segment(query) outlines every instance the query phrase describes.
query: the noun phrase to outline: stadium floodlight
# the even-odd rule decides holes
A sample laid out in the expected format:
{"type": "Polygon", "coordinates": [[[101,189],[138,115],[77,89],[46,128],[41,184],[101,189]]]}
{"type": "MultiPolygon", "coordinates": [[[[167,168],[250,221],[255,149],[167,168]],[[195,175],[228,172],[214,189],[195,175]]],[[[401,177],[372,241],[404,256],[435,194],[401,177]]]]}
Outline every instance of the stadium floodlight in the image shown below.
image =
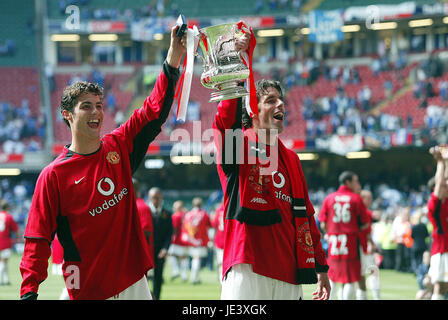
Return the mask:
{"type": "Polygon", "coordinates": [[[447,16],[445,17],[444,17],[442,21],[444,22],[442,23],[448,24],[448,16],[447,16]]]}
{"type": "Polygon", "coordinates": [[[306,27],[305,27],[301,29],[300,28],[300,32],[302,35],[306,35],[310,34],[311,30],[310,32],[310,28],[306,27]]]}
{"type": "Polygon", "coordinates": [[[164,37],[163,34],[159,33],[155,33],[157,34],[154,34],[154,40],[163,40],[164,37]]]}
{"type": "Polygon", "coordinates": [[[172,156],[171,158],[171,162],[174,164],[200,164],[202,160],[201,161],[201,156],[172,156]]]}
{"type": "Polygon", "coordinates": [[[284,30],[282,29],[267,29],[263,30],[259,30],[257,33],[258,36],[261,37],[274,37],[283,36],[284,34],[284,30]]]}
{"type": "Polygon", "coordinates": [[[341,31],[344,32],[358,32],[360,30],[360,26],[358,25],[345,25],[341,27],[341,31]]]}
{"type": "Polygon", "coordinates": [[[346,158],[349,159],[364,159],[369,158],[371,157],[371,153],[368,151],[360,151],[356,152],[349,152],[346,154],[346,158]]]}
{"type": "Polygon", "coordinates": [[[146,161],[145,159],[144,165],[146,169],[160,169],[164,167],[165,163],[166,162],[162,159],[147,159],[146,161]]]}
{"type": "Polygon", "coordinates": [[[94,42],[105,41],[109,41],[107,42],[113,41],[117,41],[118,39],[118,35],[116,34],[92,34],[88,36],[89,40],[94,42]]]}
{"type": "Polygon", "coordinates": [[[312,153],[297,153],[298,156],[301,161],[316,160],[319,158],[318,154],[312,153]]]}
{"type": "Polygon", "coordinates": [[[54,42],[75,42],[79,41],[80,37],[78,34],[54,34],[49,38],[54,42]]]}
{"type": "Polygon", "coordinates": [[[371,25],[371,29],[374,30],[387,30],[396,29],[397,27],[397,23],[395,22],[384,22],[380,23],[375,23],[371,25]]]}
{"type": "Polygon", "coordinates": [[[416,27],[421,27],[430,26],[433,24],[433,20],[429,18],[428,19],[424,19],[412,20],[408,22],[409,27],[415,28],[416,27]]]}
{"type": "Polygon", "coordinates": [[[17,176],[21,174],[21,170],[17,168],[1,168],[0,171],[0,176],[17,176]]]}

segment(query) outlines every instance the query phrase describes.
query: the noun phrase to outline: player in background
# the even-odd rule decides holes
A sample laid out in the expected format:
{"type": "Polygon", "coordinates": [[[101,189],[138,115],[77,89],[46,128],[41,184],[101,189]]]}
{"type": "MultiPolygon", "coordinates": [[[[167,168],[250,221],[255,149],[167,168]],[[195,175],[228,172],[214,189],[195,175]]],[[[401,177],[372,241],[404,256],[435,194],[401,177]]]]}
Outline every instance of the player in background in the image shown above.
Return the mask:
{"type": "Polygon", "coordinates": [[[436,162],[435,185],[427,205],[428,209],[428,218],[433,226],[432,239],[430,266],[428,273],[434,286],[431,300],[445,300],[445,296],[448,291],[448,198],[448,145],[441,145],[430,148],[430,152],[433,156],[436,162]]]}
{"type": "Polygon", "coordinates": [[[186,212],[184,206],[183,201],[178,200],[173,203],[173,216],[172,214],[173,233],[171,243],[168,252],[168,258],[172,273],[171,279],[174,280],[180,276],[185,283],[188,279],[189,265],[189,260],[188,245],[182,240],[181,235],[182,227],[186,212]]]}
{"type": "Polygon", "coordinates": [[[356,294],[357,300],[367,300],[366,289],[367,289],[366,278],[367,277],[368,286],[372,293],[374,300],[380,300],[380,278],[379,269],[375,261],[375,253],[379,251],[376,245],[372,239],[372,223],[376,222],[376,216],[374,220],[373,212],[370,210],[373,200],[371,191],[367,190],[361,190],[360,195],[364,204],[365,204],[368,218],[368,227],[362,230],[360,234],[361,250],[361,278],[358,282],[358,288],[356,294]]]}
{"type": "Polygon", "coordinates": [[[179,64],[186,50],[186,36],[179,38],[176,34],[178,26],[171,28],[171,40],[165,61],[150,96],[145,99],[142,107],[134,111],[128,120],[112,132],[101,137],[101,130],[104,119],[102,88],[96,84],[80,81],[73,84],[65,89],[61,99],[61,114],[71,132],[72,140],[55,160],[43,169],[37,181],[25,232],[26,241],[20,267],[23,280],[20,291],[20,299],[37,299],[40,283],[46,279],[48,262],[51,253],[50,246],[56,232],[64,250],[64,278],[71,299],[152,299],[145,275],[152,265],[147,249],[142,244],[145,240],[137,209],[132,177],[144,158],[150,144],[161,131],[161,127],[169,115],[179,74],[179,64]]]}
{"type": "MultiPolygon", "coordinates": [[[[220,101],[213,125],[215,144],[217,148],[217,167],[224,195],[225,212],[224,217],[225,244],[223,258],[223,276],[221,299],[225,300],[264,299],[283,299],[297,300],[303,298],[301,285],[317,283],[317,289],[313,294],[315,299],[327,299],[331,289],[327,274],[328,268],[324,252],[320,242],[320,233],[314,220],[314,209],[309,199],[305,180],[299,159],[296,153],[286,148],[278,137],[284,127],[285,109],[283,91],[279,82],[272,80],[260,80],[255,85],[256,99],[258,114],[248,114],[242,98],[220,101]],[[236,140],[242,146],[243,154],[237,152],[239,145],[232,142],[236,140]]],[[[236,49],[250,53],[249,47],[255,47],[255,39],[247,33],[236,40],[236,49]]]]}
{"type": "Polygon", "coordinates": [[[224,213],[225,207],[223,202],[221,202],[216,209],[211,221],[212,228],[215,230],[214,235],[213,242],[215,250],[218,269],[218,277],[220,282],[222,282],[222,266],[223,262],[224,240],[225,235],[224,230],[224,213]]]}
{"type": "Polygon", "coordinates": [[[52,242],[51,246],[51,250],[52,270],[52,274],[55,275],[62,275],[63,255],[63,249],[61,244],[56,234],[52,242]]]}
{"type": "MultiPolygon", "coordinates": [[[[140,217],[141,226],[143,230],[145,238],[144,245],[146,245],[151,260],[155,259],[154,258],[154,233],[153,220],[150,208],[143,198],[142,193],[140,182],[137,179],[133,178],[133,183],[135,192],[137,209],[140,217]]],[[[155,261],[152,261],[153,266],[155,261]]]]}
{"type": "Polygon", "coordinates": [[[163,195],[161,189],[157,187],[152,187],[148,192],[149,200],[148,204],[152,214],[154,230],[154,265],[153,293],[156,300],[160,300],[161,291],[163,283],[163,272],[168,251],[171,241],[173,229],[172,224],[171,211],[167,210],[163,205],[163,195]]]}
{"type": "Polygon", "coordinates": [[[12,247],[15,240],[11,237],[14,235],[17,240],[19,237],[19,229],[17,224],[10,213],[10,205],[6,199],[1,199],[0,202],[0,285],[11,285],[8,270],[8,261],[12,253],[12,247]]]}
{"type": "Polygon", "coordinates": [[[191,262],[191,273],[190,280],[192,284],[200,284],[200,279],[201,259],[206,257],[208,253],[207,246],[209,241],[208,230],[211,226],[209,215],[206,211],[202,209],[203,201],[201,197],[195,197],[192,201],[193,208],[188,212],[185,215],[182,227],[181,237],[183,242],[188,244],[189,248],[189,254],[192,259],[191,262]]]}
{"type": "Polygon", "coordinates": [[[330,194],[324,199],[319,215],[320,226],[326,234],[329,245],[328,252],[329,276],[332,286],[332,293],[330,299],[334,299],[337,285],[341,285],[339,292],[339,299],[344,300],[354,300],[356,295],[355,291],[356,284],[361,278],[361,261],[359,243],[360,231],[368,226],[368,218],[366,208],[359,194],[357,194],[361,189],[360,183],[357,175],[350,171],[345,171],[340,174],[339,179],[340,186],[337,191],[330,194]]]}

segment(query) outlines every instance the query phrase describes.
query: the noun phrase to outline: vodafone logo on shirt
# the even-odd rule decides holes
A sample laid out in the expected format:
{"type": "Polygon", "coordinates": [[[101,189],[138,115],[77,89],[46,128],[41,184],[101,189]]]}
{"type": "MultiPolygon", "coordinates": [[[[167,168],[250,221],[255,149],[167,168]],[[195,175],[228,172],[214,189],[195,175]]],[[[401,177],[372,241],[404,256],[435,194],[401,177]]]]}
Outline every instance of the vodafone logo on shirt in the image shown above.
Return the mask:
{"type": "Polygon", "coordinates": [[[277,171],[272,172],[273,184],[276,188],[282,188],[285,184],[285,178],[283,174],[277,171]]]}
{"type": "Polygon", "coordinates": [[[110,209],[119,203],[128,193],[128,189],[124,188],[118,193],[114,193],[115,189],[115,185],[113,181],[109,177],[104,177],[99,180],[97,184],[97,189],[100,194],[109,198],[104,199],[102,204],[93,209],[89,210],[89,214],[93,217],[102,213],[110,209]]]}
{"type": "Polygon", "coordinates": [[[278,171],[274,171],[272,174],[272,180],[274,187],[278,190],[275,190],[275,194],[278,199],[285,201],[289,203],[292,203],[292,199],[290,195],[285,193],[286,192],[290,193],[289,192],[288,190],[282,190],[286,183],[286,181],[285,177],[282,173],[278,171]]]}
{"type": "Polygon", "coordinates": [[[110,178],[101,178],[97,185],[98,192],[99,191],[102,195],[107,196],[111,195],[114,191],[115,190],[115,186],[113,182],[110,178]],[[107,190],[106,192],[103,188],[103,181],[104,183],[104,184],[109,186],[109,187],[105,189],[107,190]]]}

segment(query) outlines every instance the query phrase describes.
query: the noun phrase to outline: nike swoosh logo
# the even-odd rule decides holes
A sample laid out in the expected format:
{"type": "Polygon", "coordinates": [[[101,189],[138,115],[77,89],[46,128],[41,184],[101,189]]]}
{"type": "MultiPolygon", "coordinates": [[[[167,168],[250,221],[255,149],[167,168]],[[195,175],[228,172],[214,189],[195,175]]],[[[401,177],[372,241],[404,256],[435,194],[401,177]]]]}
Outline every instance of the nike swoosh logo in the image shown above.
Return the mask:
{"type": "Polygon", "coordinates": [[[83,176],[81,179],[77,180],[75,180],[75,184],[79,184],[84,178],[83,176]]]}

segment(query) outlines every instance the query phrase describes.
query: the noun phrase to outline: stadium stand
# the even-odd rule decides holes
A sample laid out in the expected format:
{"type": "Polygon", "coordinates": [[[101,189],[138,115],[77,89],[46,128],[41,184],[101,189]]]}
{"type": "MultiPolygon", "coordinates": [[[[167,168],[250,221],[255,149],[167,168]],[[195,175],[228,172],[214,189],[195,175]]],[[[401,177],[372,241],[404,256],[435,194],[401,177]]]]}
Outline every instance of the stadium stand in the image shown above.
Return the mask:
{"type": "Polygon", "coordinates": [[[0,124],[0,151],[7,154],[38,150],[42,149],[43,127],[43,121],[39,107],[39,78],[37,63],[34,28],[34,0],[26,0],[18,2],[8,0],[0,2],[0,11],[2,15],[0,22],[0,124]]]}
{"type": "Polygon", "coordinates": [[[212,17],[227,17],[259,15],[281,15],[295,13],[299,13],[308,1],[288,1],[252,0],[242,2],[238,0],[230,0],[226,2],[226,9],[223,13],[222,7],[216,4],[216,2],[204,0],[154,0],[150,1],[142,0],[136,0],[131,2],[123,0],[114,1],[113,9],[110,6],[110,1],[104,0],[70,0],[50,0],[48,5],[49,11],[49,16],[53,18],[63,18],[65,15],[65,9],[69,4],[82,5],[81,16],[85,18],[92,18],[108,20],[121,19],[128,21],[145,17],[177,16],[180,12],[189,18],[212,17]]]}

